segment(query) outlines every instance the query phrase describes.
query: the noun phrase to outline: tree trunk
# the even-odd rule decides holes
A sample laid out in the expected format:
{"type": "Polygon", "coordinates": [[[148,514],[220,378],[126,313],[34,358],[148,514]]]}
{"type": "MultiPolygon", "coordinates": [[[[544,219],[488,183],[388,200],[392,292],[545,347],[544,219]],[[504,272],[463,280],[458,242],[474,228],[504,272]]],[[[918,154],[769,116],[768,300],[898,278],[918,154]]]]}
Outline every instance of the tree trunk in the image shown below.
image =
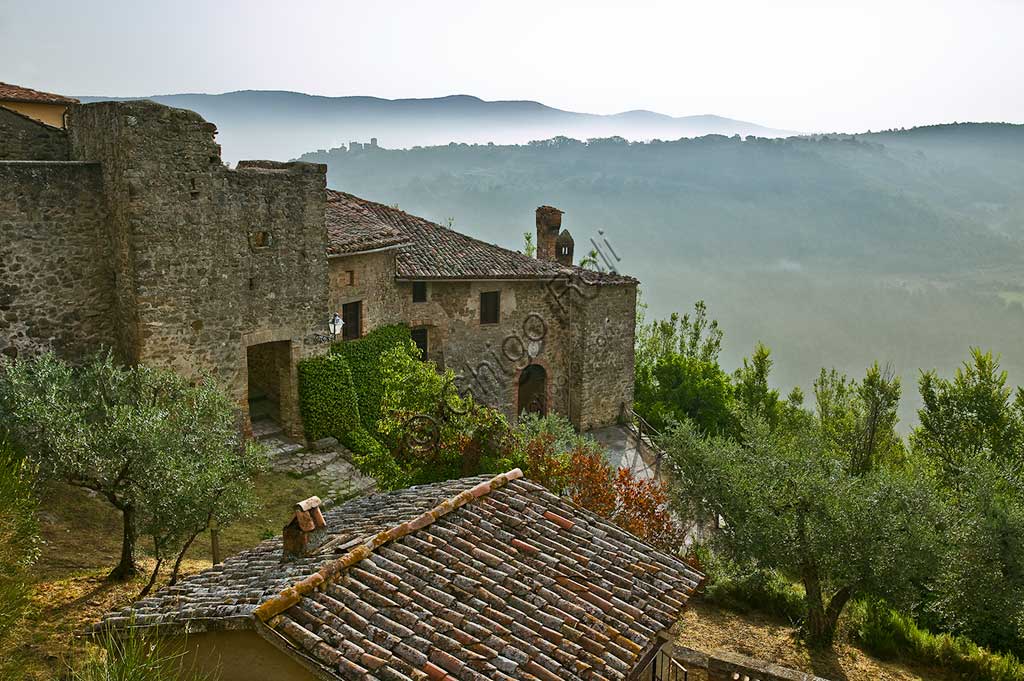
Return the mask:
{"type": "Polygon", "coordinates": [[[191,536],[184,545],[176,558],[168,585],[172,586],[177,583],[180,567],[186,553],[197,537],[204,530],[200,530],[191,535],[191,536]]]}
{"type": "Polygon", "coordinates": [[[118,566],[108,575],[109,579],[121,581],[130,579],[138,575],[138,569],[134,559],[135,535],[135,508],[130,504],[122,507],[123,527],[123,536],[121,556],[118,566]]]}
{"type": "Polygon", "coordinates": [[[852,589],[844,586],[833,595],[827,607],[824,604],[820,579],[814,566],[805,566],[802,572],[802,579],[806,593],[805,600],[807,607],[807,614],[806,627],[808,644],[818,647],[827,647],[833,642],[839,618],[846,604],[852,595],[852,589]]]}
{"type": "Polygon", "coordinates": [[[147,584],[139,594],[137,600],[146,597],[151,590],[155,583],[164,559],[161,557],[157,559],[155,567],[147,584]]]}

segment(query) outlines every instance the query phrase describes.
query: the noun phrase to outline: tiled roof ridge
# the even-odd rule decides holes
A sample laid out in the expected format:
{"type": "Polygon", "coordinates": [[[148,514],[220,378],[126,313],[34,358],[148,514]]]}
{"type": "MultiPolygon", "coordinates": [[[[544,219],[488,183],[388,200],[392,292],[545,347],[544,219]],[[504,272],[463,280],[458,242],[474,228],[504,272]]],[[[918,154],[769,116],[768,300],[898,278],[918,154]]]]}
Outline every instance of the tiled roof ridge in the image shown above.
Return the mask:
{"type": "Polygon", "coordinates": [[[74,98],[38,90],[10,83],[0,82],[0,100],[13,101],[45,103],[60,104],[70,104],[79,103],[79,100],[74,98]]]}
{"type": "Polygon", "coordinates": [[[450,498],[418,516],[376,534],[344,555],[324,565],[316,572],[261,603],[252,613],[256,618],[272,627],[276,624],[273,619],[297,603],[306,595],[326,584],[344,570],[367,558],[379,547],[430,525],[438,519],[508,483],[523,477],[523,472],[517,468],[506,473],[498,475],[450,498]]]}

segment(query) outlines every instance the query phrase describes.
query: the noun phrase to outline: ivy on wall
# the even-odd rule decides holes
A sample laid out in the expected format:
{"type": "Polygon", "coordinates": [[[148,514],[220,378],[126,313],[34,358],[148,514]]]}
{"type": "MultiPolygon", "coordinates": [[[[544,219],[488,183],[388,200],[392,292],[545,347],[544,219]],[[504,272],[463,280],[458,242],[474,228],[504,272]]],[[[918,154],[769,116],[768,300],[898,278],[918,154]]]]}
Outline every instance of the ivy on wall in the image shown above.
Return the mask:
{"type": "Polygon", "coordinates": [[[378,421],[381,415],[381,405],[383,398],[383,375],[380,358],[382,354],[393,347],[407,345],[411,339],[409,327],[402,325],[392,325],[379,327],[360,339],[338,342],[332,345],[331,354],[343,357],[351,371],[352,382],[358,399],[359,416],[364,428],[370,433],[376,433],[378,421]]]}
{"type": "Polygon", "coordinates": [[[329,436],[342,440],[342,435],[351,430],[362,427],[358,406],[358,400],[349,366],[344,357],[337,354],[329,354],[324,356],[311,358],[301,361],[298,365],[300,409],[307,438],[314,441],[329,436]]]}
{"type": "Polygon", "coordinates": [[[303,360],[298,365],[300,409],[307,437],[310,441],[333,436],[354,454],[354,463],[363,472],[372,476],[386,489],[400,482],[402,473],[387,450],[377,438],[377,422],[380,416],[383,386],[380,356],[389,349],[410,342],[410,332],[406,326],[382,326],[360,339],[335,343],[327,355],[303,360]]]}

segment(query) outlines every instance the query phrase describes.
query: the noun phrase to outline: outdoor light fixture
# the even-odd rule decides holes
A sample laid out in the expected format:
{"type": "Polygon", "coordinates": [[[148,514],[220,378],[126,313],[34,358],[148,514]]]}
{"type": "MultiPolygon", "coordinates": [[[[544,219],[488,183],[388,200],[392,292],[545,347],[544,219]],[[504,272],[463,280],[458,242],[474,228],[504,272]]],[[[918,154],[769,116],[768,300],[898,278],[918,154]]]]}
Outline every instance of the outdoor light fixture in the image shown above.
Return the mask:
{"type": "Polygon", "coordinates": [[[336,339],[338,334],[341,333],[344,325],[344,320],[336,311],[329,322],[329,326],[333,339],[336,339]]]}

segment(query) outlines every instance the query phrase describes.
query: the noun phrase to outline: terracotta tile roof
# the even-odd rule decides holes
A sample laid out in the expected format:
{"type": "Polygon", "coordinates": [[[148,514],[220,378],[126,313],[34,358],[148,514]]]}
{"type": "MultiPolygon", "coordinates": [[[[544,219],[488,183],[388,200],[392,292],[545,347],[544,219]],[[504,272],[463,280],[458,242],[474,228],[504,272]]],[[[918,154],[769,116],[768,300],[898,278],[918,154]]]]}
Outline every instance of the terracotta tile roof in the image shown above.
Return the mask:
{"type": "Polygon", "coordinates": [[[268,639],[328,679],[622,679],[677,619],[702,576],[678,559],[656,550],[624,531],[525,479],[518,470],[493,478],[483,476],[418,487],[356,499],[326,513],[327,531],[335,533],[315,556],[292,563],[280,563],[281,540],[274,539],[107,618],[101,626],[126,625],[133,612],[135,625],[176,625],[194,631],[205,628],[255,626],[268,639]]]}
{"type": "Polygon", "coordinates": [[[567,271],[589,284],[637,283],[634,278],[619,274],[598,272],[577,267],[566,268],[558,263],[529,257],[521,253],[490,244],[392,207],[333,190],[328,190],[327,219],[329,238],[328,254],[336,255],[356,252],[406,242],[396,253],[397,278],[412,280],[439,280],[519,279],[528,278],[549,279],[561,276],[567,271]]]}
{"type": "Polygon", "coordinates": [[[35,90],[15,85],[0,82],[0,101],[29,102],[49,104],[69,104],[78,103],[79,100],[64,96],[35,90]]]}
{"type": "Polygon", "coordinates": [[[364,201],[348,194],[328,189],[327,194],[326,220],[328,235],[328,255],[338,255],[359,252],[398,245],[408,241],[407,237],[389,219],[394,210],[377,203],[364,201]]]}

